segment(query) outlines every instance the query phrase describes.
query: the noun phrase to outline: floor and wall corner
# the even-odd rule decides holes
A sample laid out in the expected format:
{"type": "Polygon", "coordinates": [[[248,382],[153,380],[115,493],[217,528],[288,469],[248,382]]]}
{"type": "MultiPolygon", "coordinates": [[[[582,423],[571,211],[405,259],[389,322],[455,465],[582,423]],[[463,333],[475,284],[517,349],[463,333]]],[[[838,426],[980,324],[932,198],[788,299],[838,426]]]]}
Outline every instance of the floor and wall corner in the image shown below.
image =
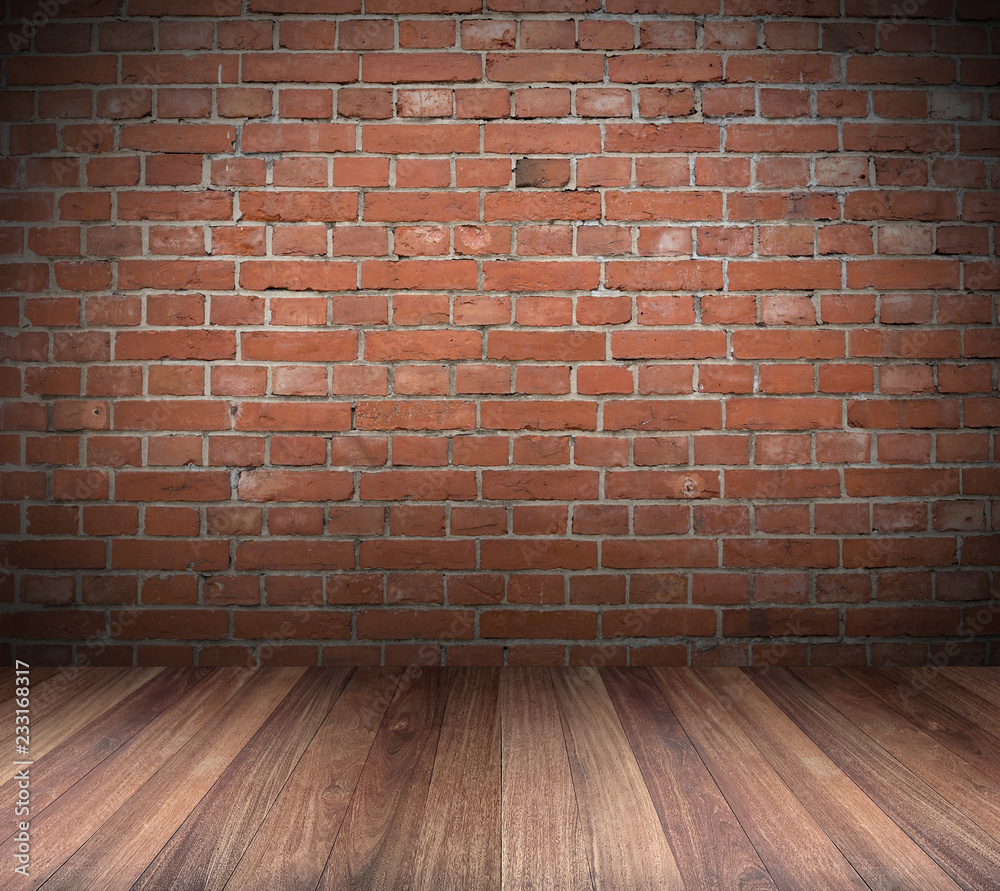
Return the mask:
{"type": "Polygon", "coordinates": [[[19,888],[753,888],[1000,888],[1000,470],[997,465],[1000,280],[1000,2],[987,0],[4,0],[0,10],[0,656],[2,683],[0,866],[19,888]]]}

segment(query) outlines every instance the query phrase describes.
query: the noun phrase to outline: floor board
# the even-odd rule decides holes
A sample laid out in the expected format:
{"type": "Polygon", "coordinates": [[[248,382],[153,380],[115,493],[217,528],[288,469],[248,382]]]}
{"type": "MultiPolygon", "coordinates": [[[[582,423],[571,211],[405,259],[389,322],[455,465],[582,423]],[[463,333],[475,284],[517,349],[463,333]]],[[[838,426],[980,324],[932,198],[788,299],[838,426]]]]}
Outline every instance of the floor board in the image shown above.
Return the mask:
{"type": "Polygon", "coordinates": [[[613,705],[596,668],[552,669],[553,684],[561,717],[583,835],[596,891],[628,888],[637,891],[672,891],[683,888],[682,879],[654,806],[613,705]]]}
{"type": "Polygon", "coordinates": [[[1000,740],[967,720],[925,690],[915,688],[905,676],[893,676],[887,670],[859,672],[855,669],[844,669],[845,674],[898,713],[907,718],[921,729],[995,782],[1000,782],[1000,740]]]}
{"type": "Polygon", "coordinates": [[[500,670],[495,668],[474,668],[455,672],[442,725],[413,867],[413,886],[416,891],[492,891],[500,886],[501,777],[500,744],[500,670]]]}
{"type": "Polygon", "coordinates": [[[663,830],[670,844],[686,888],[720,891],[736,888],[746,891],[774,891],[775,885],[741,826],[690,740],[645,669],[606,668],[602,674],[650,794],[663,830]]]}
{"type": "MultiPolygon", "coordinates": [[[[14,667],[10,666],[2,666],[0,670],[0,705],[15,697],[15,680],[18,676],[14,667]]],[[[42,683],[49,679],[62,670],[58,667],[47,666],[30,669],[30,678],[29,685],[34,695],[42,683]]]]}
{"type": "Polygon", "coordinates": [[[502,675],[502,884],[504,891],[540,891],[557,888],[569,891],[593,891],[594,886],[586,855],[568,756],[551,675],[547,669],[525,668],[507,668],[502,675]]]}
{"type": "Polygon", "coordinates": [[[1000,887],[1000,847],[992,837],[934,789],[892,756],[808,686],[787,670],[776,669],[753,674],[752,679],[824,752],[853,781],[942,867],[961,886],[968,889],[987,889],[1000,887]]]}
{"type": "Polygon", "coordinates": [[[105,891],[128,891],[153,862],[170,838],[273,711],[288,694],[305,669],[259,670],[214,717],[180,749],[58,869],[45,884],[46,891],[76,891],[88,887],[101,888],[105,891]]]}
{"type": "MultiPolygon", "coordinates": [[[[45,697],[40,697],[42,705],[36,706],[34,699],[30,706],[31,718],[30,729],[30,755],[33,760],[40,758],[71,737],[78,731],[100,717],[163,670],[159,668],[139,668],[118,671],[99,682],[85,687],[56,707],[48,706],[49,700],[45,697]]],[[[0,762],[0,782],[7,782],[18,770],[7,762],[0,762]]],[[[12,752],[14,748],[14,732],[0,738],[0,752],[12,752]]]]}
{"type": "Polygon", "coordinates": [[[728,711],[785,783],[873,891],[957,891],[958,886],[814,743],[738,668],[700,669],[699,674],[719,700],[728,704],[728,711]]]}
{"type": "MultiPolygon", "coordinates": [[[[227,668],[212,671],[116,751],[59,795],[49,805],[33,811],[30,833],[35,845],[31,872],[34,881],[44,880],[79,848],[137,792],[190,739],[200,731],[251,676],[251,670],[227,668]]],[[[3,856],[14,856],[14,842],[9,841],[0,847],[3,856]]],[[[53,786],[66,785],[53,775],[53,786]]],[[[47,755],[35,766],[45,766],[47,755]]],[[[51,755],[59,755],[60,746],[51,755]]]]}
{"type": "MultiPolygon", "coordinates": [[[[184,696],[208,673],[208,669],[191,669],[176,668],[164,670],[127,696],[117,706],[107,710],[39,759],[32,750],[32,758],[37,759],[31,770],[31,798],[36,814],[56,799],[68,788],[113,754],[178,699],[184,696]]],[[[12,800],[16,793],[16,779],[0,784],[0,800],[12,800]]]]}
{"type": "Polygon", "coordinates": [[[691,669],[651,669],[654,680],[708,767],[772,877],[779,888],[867,889],[864,881],[741,728],[724,703],[720,702],[691,669]]]}
{"type": "Polygon", "coordinates": [[[133,887],[133,891],[158,891],[166,887],[196,891],[220,891],[225,885],[294,767],[346,684],[351,669],[322,670],[315,667],[304,674],[204,796],[133,887]]]}
{"type": "MultiPolygon", "coordinates": [[[[973,666],[950,666],[933,673],[933,677],[942,676],[965,687],[978,696],[990,702],[1000,710],[1000,672],[997,668],[973,666]]],[[[930,682],[933,689],[934,684],[930,682]]]]}
{"type": "MultiPolygon", "coordinates": [[[[4,877],[3,888],[51,891],[344,891],[351,888],[403,891],[626,891],[680,889],[687,891],[997,891],[1000,872],[1000,669],[855,669],[411,668],[120,669],[32,671],[32,701],[31,792],[31,875],[4,877]]],[[[12,808],[0,818],[0,862],[12,863],[17,849],[12,808]]],[[[19,784],[1,773],[0,797],[12,801],[19,784]]]]}
{"type": "Polygon", "coordinates": [[[418,668],[404,675],[375,738],[318,886],[323,891],[369,888],[402,889],[410,887],[415,850],[419,837],[449,686],[455,671],[438,668],[418,668]]]}
{"type": "MultiPolygon", "coordinates": [[[[947,676],[940,676],[926,691],[935,701],[948,707],[965,721],[998,738],[996,745],[1000,745],[1000,711],[993,702],[981,695],[989,689],[981,687],[975,692],[947,676]]],[[[911,678],[912,672],[905,669],[896,669],[886,673],[889,677],[898,683],[902,683],[911,678]]]]}
{"type": "Polygon", "coordinates": [[[928,735],[900,714],[888,709],[862,687],[836,669],[811,668],[794,670],[798,675],[891,756],[911,771],[995,838],[1000,840],[1000,786],[986,778],[963,759],[928,735]]]}
{"type": "Polygon", "coordinates": [[[398,683],[401,672],[359,667],[353,675],[299,761],[227,884],[227,891],[240,891],[251,888],[261,891],[315,891],[336,836],[379,727],[398,683]]]}

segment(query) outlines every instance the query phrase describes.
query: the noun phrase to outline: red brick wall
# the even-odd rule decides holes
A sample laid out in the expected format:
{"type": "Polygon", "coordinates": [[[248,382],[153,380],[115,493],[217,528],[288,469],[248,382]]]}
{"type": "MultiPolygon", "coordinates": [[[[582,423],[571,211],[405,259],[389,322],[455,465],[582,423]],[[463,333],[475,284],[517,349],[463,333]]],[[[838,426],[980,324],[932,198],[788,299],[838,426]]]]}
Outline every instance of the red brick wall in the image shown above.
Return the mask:
{"type": "Polygon", "coordinates": [[[6,0],[0,212],[4,493],[4,658],[112,663],[439,663],[817,664],[1000,660],[997,354],[1000,3],[988,0],[736,0],[498,0],[286,0],[6,0]]]}

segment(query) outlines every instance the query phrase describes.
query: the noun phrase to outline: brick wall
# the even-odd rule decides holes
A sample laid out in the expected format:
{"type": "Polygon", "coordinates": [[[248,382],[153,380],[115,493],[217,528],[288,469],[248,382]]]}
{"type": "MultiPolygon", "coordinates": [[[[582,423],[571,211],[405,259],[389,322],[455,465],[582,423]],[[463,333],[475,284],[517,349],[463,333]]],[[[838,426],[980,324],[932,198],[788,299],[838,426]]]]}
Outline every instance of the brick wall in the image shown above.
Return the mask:
{"type": "Polygon", "coordinates": [[[1000,662],[1000,472],[996,465],[1000,183],[1000,3],[989,0],[654,0],[363,0],[5,0],[0,218],[4,492],[4,659],[78,663],[817,664],[1000,662]]]}

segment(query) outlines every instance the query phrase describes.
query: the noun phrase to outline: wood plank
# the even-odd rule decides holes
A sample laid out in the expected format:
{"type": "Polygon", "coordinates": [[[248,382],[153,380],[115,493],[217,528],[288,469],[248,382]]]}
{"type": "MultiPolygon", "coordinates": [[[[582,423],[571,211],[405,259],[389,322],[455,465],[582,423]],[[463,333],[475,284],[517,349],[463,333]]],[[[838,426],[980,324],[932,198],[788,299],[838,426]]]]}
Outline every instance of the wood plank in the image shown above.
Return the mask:
{"type": "MultiPolygon", "coordinates": [[[[31,693],[30,717],[33,730],[41,719],[65,708],[66,704],[76,702],[90,690],[97,690],[99,686],[127,676],[131,669],[119,668],[76,669],[71,673],[52,678],[48,685],[41,685],[31,693]]],[[[0,751],[9,751],[13,744],[14,734],[10,728],[12,724],[5,724],[0,735],[0,751]]],[[[2,714],[13,714],[14,707],[11,699],[2,708],[11,710],[2,714]]]]}
{"type": "Polygon", "coordinates": [[[968,762],[986,777],[1000,783],[1000,739],[971,724],[960,715],[931,696],[912,687],[907,676],[894,674],[889,670],[867,670],[843,669],[845,674],[940,743],[968,762]]]}
{"type": "MultiPolygon", "coordinates": [[[[31,825],[33,848],[31,864],[31,883],[22,885],[25,889],[38,887],[147,782],[168,759],[211,720],[253,674],[253,670],[242,668],[208,669],[208,675],[140,731],[110,757],[96,767],[46,807],[33,810],[31,825]]],[[[0,847],[1,856],[13,858],[14,846],[12,839],[0,847]]]]}
{"type": "Polygon", "coordinates": [[[501,751],[500,668],[454,669],[436,753],[420,836],[416,847],[413,886],[416,891],[494,891],[500,886],[501,824],[501,751]]]}
{"type": "Polygon", "coordinates": [[[327,891],[361,888],[403,889],[409,887],[416,843],[419,835],[435,753],[452,673],[439,668],[415,668],[404,675],[375,738],[318,887],[327,891]]]}
{"type": "Polygon", "coordinates": [[[304,668],[267,668],[258,670],[210,721],[180,749],[74,854],[55,872],[45,885],[46,891],[79,891],[83,888],[100,888],[104,891],[128,891],[177,829],[304,673],[304,668]]]}
{"type": "Polygon", "coordinates": [[[545,668],[506,668],[501,676],[502,754],[502,891],[582,891],[593,888],[564,737],[550,673],[545,668]]]}
{"type": "MultiPolygon", "coordinates": [[[[15,697],[15,687],[16,669],[12,666],[0,666],[0,705],[15,697]]],[[[58,666],[42,666],[29,669],[29,687],[32,691],[32,698],[42,684],[61,670],[58,666]]]]}
{"type": "Polygon", "coordinates": [[[990,702],[996,707],[1000,707],[1000,667],[968,666],[951,666],[941,669],[942,673],[951,680],[965,687],[978,696],[990,702]]]}
{"type": "MultiPolygon", "coordinates": [[[[118,667],[87,667],[63,666],[35,686],[32,693],[31,712],[33,721],[77,698],[84,690],[100,682],[105,682],[110,678],[123,676],[133,669],[118,667]]],[[[36,670],[32,668],[31,673],[33,678],[36,670]]]]}
{"type": "Polygon", "coordinates": [[[650,669],[650,673],[668,704],[701,756],[751,840],[779,889],[823,888],[828,891],[836,889],[866,889],[865,883],[720,702],[691,669],[650,669]]]}
{"type": "Polygon", "coordinates": [[[596,890],[626,888],[642,891],[682,889],[683,881],[627,738],[596,667],[552,669],[553,686],[561,718],[584,838],[596,890]]]}
{"type": "Polygon", "coordinates": [[[924,674],[922,669],[906,668],[885,669],[886,675],[898,683],[917,687],[938,703],[947,707],[966,721],[997,738],[997,744],[1000,745],[1000,707],[989,700],[953,680],[939,670],[931,676],[924,674]]]}
{"type": "Polygon", "coordinates": [[[400,678],[401,671],[358,667],[296,766],[226,886],[227,891],[315,891],[374,739],[400,678]]]}
{"type": "Polygon", "coordinates": [[[986,778],[963,759],[928,735],[835,668],[793,669],[794,673],[884,749],[994,837],[1000,841],[1000,786],[986,778]]]}
{"type": "MultiPolygon", "coordinates": [[[[30,768],[32,813],[38,813],[78,780],[111,755],[158,715],[197,684],[206,674],[209,669],[172,668],[163,671],[38,760],[30,768]]],[[[0,800],[13,800],[17,794],[17,780],[13,778],[0,786],[0,800]]],[[[0,831],[0,838],[6,838],[10,833],[0,831]]]]}
{"type": "Polygon", "coordinates": [[[771,669],[766,672],[749,673],[751,678],[803,731],[849,777],[950,875],[963,887],[984,891],[1000,887],[1000,844],[975,823],[910,770],[890,755],[811,688],[789,671],[782,669],[771,669]]]}
{"type": "Polygon", "coordinates": [[[309,668],[202,799],[133,887],[133,891],[160,891],[165,888],[195,891],[220,891],[225,885],[294,767],[333,706],[352,673],[351,668],[309,668]]]}
{"type": "Polygon", "coordinates": [[[837,767],[740,669],[732,668],[699,669],[698,674],[729,712],[782,779],[873,891],[959,891],[959,886],[837,767]]]}
{"type": "Polygon", "coordinates": [[[774,891],[775,885],[739,823],[697,752],[646,671],[633,668],[603,668],[601,675],[623,727],[675,858],[686,888],[704,891],[774,891]]]}
{"type": "MultiPolygon", "coordinates": [[[[165,669],[158,668],[132,668],[100,680],[82,690],[74,699],[36,719],[32,716],[28,760],[35,761],[47,754],[152,679],[165,669]]],[[[6,782],[16,774],[18,768],[6,761],[0,764],[0,783],[6,782]]],[[[11,751],[13,747],[13,734],[5,741],[0,739],[0,751],[11,751]]]]}

